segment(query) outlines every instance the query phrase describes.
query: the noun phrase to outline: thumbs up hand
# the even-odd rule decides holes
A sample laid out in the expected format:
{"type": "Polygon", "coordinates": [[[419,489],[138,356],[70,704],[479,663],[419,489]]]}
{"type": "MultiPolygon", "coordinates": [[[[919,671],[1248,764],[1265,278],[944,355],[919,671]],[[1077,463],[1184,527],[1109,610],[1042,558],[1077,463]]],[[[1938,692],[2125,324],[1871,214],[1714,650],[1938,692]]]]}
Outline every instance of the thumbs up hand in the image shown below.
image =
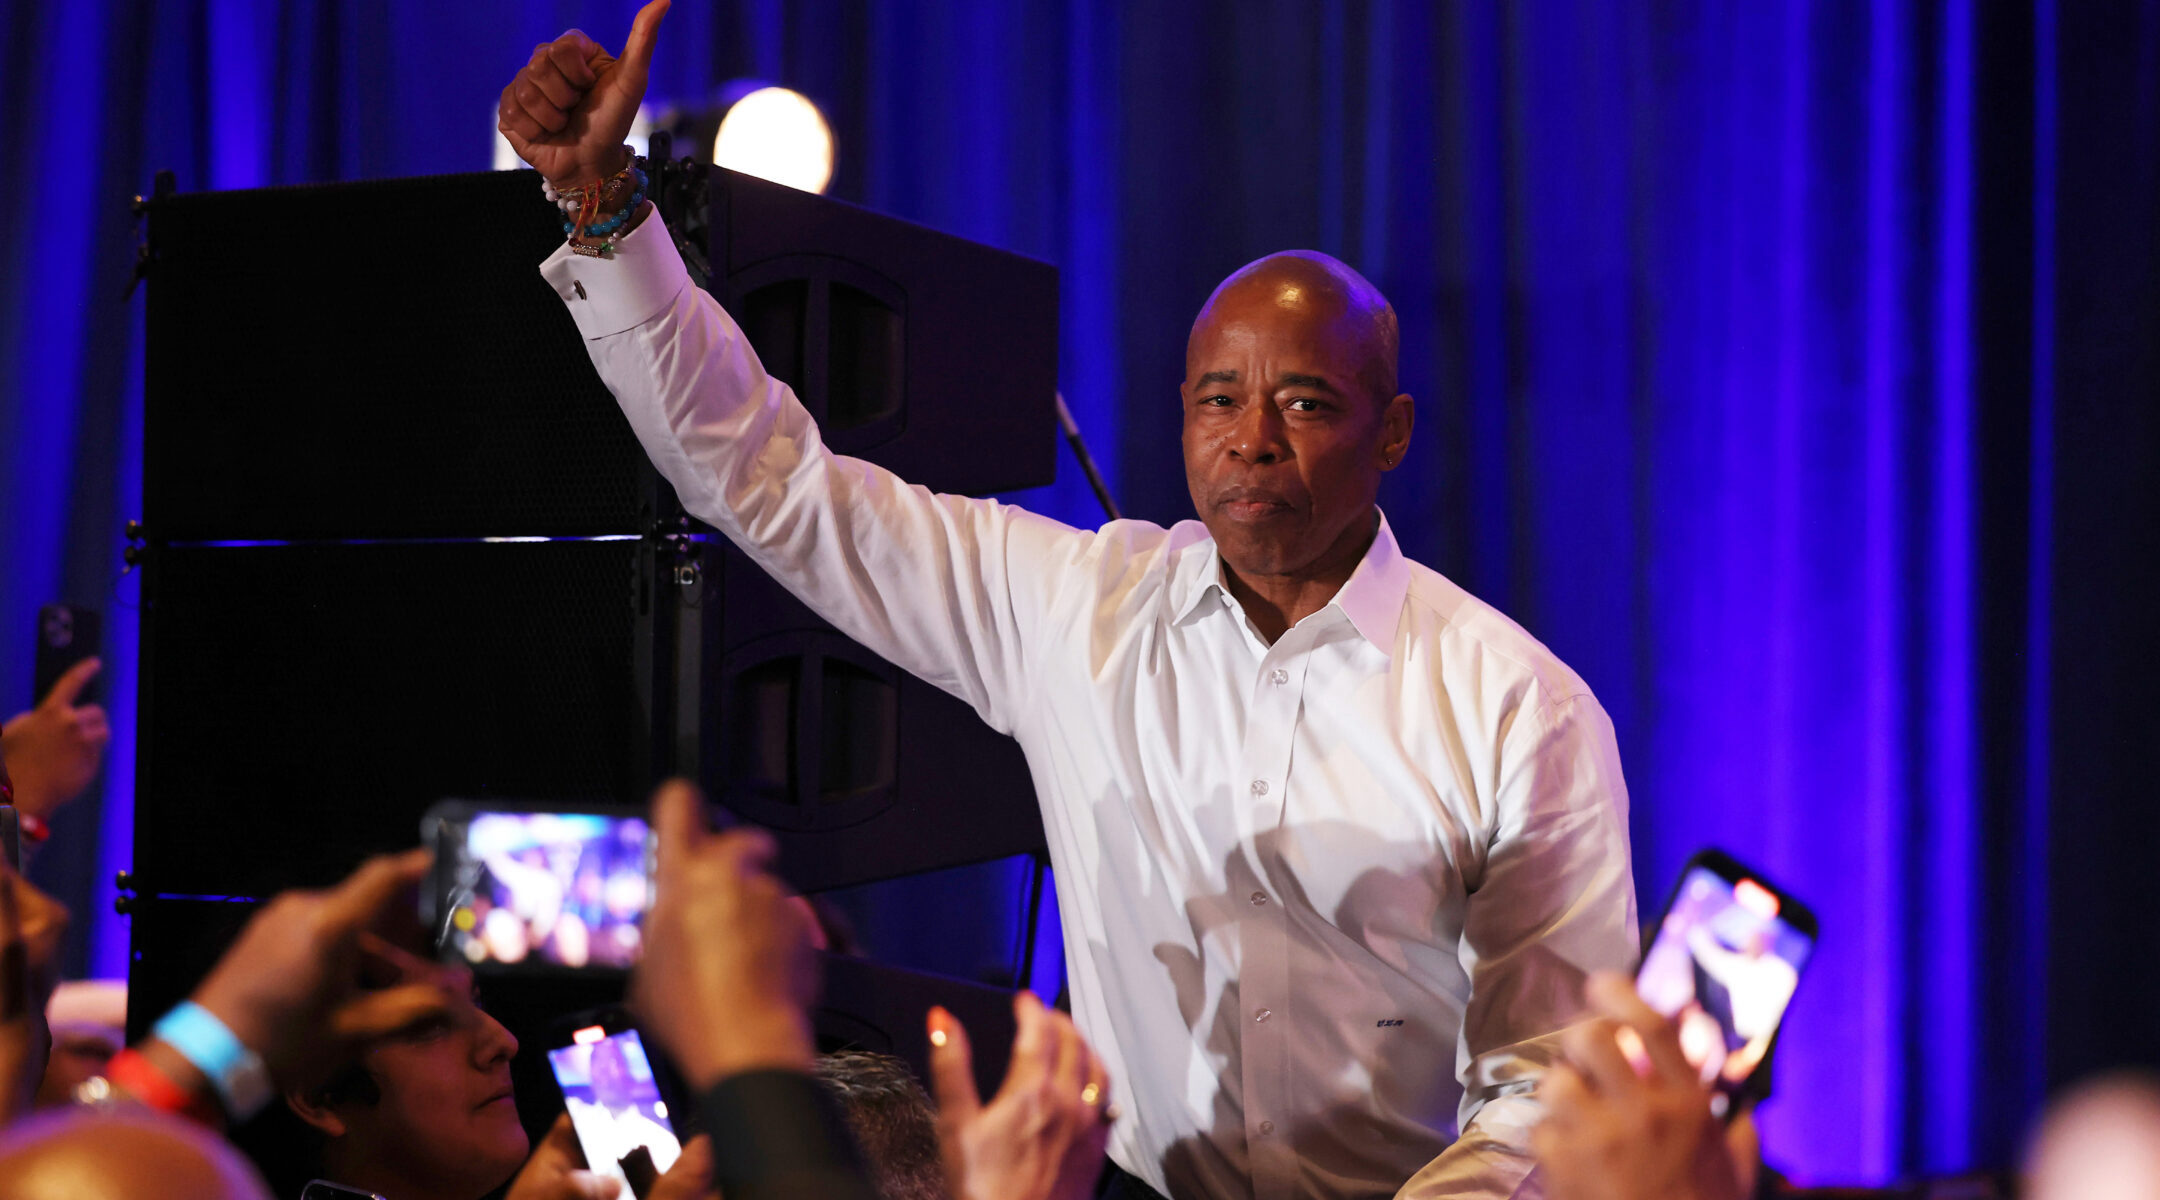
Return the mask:
{"type": "Polygon", "coordinates": [[[502,92],[497,125],[521,158],[559,189],[588,185],[613,175],[624,166],[622,146],[644,95],[658,28],[671,0],[652,0],[638,12],[619,59],[577,29],[536,47],[529,61],[502,92]]]}

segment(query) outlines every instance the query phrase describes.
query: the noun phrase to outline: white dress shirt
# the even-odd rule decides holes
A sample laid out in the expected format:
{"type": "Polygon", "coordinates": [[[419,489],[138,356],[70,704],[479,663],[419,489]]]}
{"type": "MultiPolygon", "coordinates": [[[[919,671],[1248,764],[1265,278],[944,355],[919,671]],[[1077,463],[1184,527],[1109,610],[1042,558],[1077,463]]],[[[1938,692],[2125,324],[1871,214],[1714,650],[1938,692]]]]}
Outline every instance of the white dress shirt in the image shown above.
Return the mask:
{"type": "Polygon", "coordinates": [[[1204,525],[1121,521],[1087,532],[994,501],[935,495],[860,460],[833,455],[788,387],[769,376],[722,307],[690,283],[657,216],[648,217],[608,262],[559,253],[542,265],[647,452],[682,500],[848,637],[962,699],[1022,745],[1031,768],[1058,886],[1076,1023],[1106,1062],[1123,1112],[1110,1141],[1113,1160],[1168,1196],[1276,1199],[1411,1195],[1510,1196],[1526,1172],[1532,1086],[1591,969],[1627,969],[1637,950],[1624,788],[1610,721],[1580,679],[1518,626],[1436,573],[1402,557],[1384,520],[1358,569],[1330,604],[1267,644],[1223,585],[1222,566],[1204,525]]]}

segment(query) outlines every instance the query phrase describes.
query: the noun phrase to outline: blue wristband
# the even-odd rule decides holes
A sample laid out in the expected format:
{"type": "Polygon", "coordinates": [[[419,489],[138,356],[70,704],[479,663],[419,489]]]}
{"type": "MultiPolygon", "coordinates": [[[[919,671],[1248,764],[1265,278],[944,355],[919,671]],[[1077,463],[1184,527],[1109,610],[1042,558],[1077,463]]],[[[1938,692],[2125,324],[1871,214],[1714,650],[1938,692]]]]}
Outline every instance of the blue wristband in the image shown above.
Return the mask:
{"type": "Polygon", "coordinates": [[[218,1094],[229,1117],[236,1124],[249,1118],[266,1103],[274,1090],[259,1054],[245,1046],[218,1017],[193,1001],[183,1001],[160,1019],[151,1032],[201,1071],[218,1094]]]}

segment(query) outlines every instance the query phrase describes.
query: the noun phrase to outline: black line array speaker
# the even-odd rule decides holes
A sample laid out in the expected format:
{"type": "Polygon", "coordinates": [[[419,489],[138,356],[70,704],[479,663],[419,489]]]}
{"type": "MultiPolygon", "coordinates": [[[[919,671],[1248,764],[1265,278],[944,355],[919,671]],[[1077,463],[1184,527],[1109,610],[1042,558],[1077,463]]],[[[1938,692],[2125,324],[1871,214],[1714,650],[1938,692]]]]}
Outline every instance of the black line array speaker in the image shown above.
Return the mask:
{"type": "MultiPolygon", "coordinates": [[[[334,880],[366,854],[414,844],[422,811],[440,796],[641,802],[659,777],[693,773],[716,799],[780,835],[783,870],[810,891],[1041,849],[1041,825],[1019,749],[957,702],[837,635],[675,504],[591,366],[572,321],[535,268],[562,236],[529,171],[227,193],[157,194],[148,204],[143,656],[132,884],[142,905],[162,896],[252,896],[334,880]]],[[[833,201],[688,162],[662,167],[664,210],[687,260],[826,426],[831,444],[939,490],[977,494],[1043,484],[1055,474],[1056,273],[1048,266],[833,201]]],[[[187,970],[153,961],[140,1002],[159,1005],[187,970]]],[[[198,941],[165,932],[137,942],[138,965],[198,941]]]]}

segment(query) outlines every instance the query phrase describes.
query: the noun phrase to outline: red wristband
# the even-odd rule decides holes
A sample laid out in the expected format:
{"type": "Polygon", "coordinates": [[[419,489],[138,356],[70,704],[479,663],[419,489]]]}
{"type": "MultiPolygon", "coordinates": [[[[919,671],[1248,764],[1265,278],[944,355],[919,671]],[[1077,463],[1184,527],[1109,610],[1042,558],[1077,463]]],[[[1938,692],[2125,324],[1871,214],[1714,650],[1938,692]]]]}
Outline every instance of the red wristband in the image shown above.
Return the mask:
{"type": "Polygon", "coordinates": [[[114,1054],[104,1073],[110,1082],[122,1088],[149,1107],[188,1118],[214,1129],[220,1127],[222,1112],[212,1096],[193,1093],[172,1080],[149,1059],[131,1047],[114,1054]]]}

